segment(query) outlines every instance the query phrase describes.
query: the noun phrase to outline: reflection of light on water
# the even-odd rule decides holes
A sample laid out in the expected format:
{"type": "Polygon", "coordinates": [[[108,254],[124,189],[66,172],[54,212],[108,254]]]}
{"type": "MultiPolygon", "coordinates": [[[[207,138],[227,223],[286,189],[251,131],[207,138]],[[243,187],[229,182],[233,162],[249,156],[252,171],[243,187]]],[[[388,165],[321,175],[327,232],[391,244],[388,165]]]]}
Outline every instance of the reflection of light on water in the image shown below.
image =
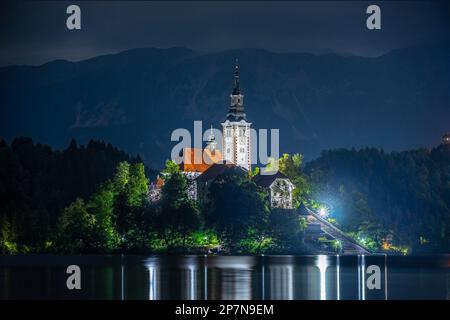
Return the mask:
{"type": "Polygon", "coordinates": [[[337,288],[337,300],[340,300],[340,257],[341,256],[337,255],[336,262],[336,274],[337,280],[336,278],[337,288]]]}
{"type": "Polygon", "coordinates": [[[193,265],[189,265],[187,269],[188,273],[187,281],[188,283],[186,287],[188,290],[188,292],[187,299],[192,300],[194,300],[196,297],[196,273],[195,266],[193,265]]]}
{"type": "MultiPolygon", "coordinates": [[[[385,263],[385,300],[388,300],[387,278],[387,271],[388,273],[387,264],[387,254],[385,254],[384,265],[385,263]]],[[[450,291],[449,292],[450,294],[450,291]]]]}
{"type": "MultiPolygon", "coordinates": [[[[256,257],[251,257],[218,256],[214,257],[208,258],[208,268],[217,270],[220,277],[220,299],[231,300],[235,299],[242,300],[248,300],[253,298],[252,291],[252,276],[254,273],[254,269],[256,262],[256,257]]],[[[210,280],[214,282],[214,279],[210,280]]]]}
{"type": "Polygon", "coordinates": [[[124,300],[124,272],[123,257],[123,253],[121,256],[121,300],[124,300]]]}
{"type": "Polygon", "coordinates": [[[316,264],[319,269],[320,275],[320,300],[326,300],[326,271],[329,265],[328,258],[327,256],[323,255],[319,255],[317,260],[317,264],[316,264]]]}
{"type": "Polygon", "coordinates": [[[148,266],[149,276],[149,300],[156,300],[157,298],[157,280],[156,273],[157,271],[155,267],[151,266],[149,268],[148,266]]]}
{"type": "Polygon", "coordinates": [[[249,269],[245,270],[241,269],[240,270],[230,269],[222,269],[222,298],[226,300],[229,299],[244,300],[248,300],[252,299],[251,290],[251,277],[252,271],[249,269]]]}
{"type": "Polygon", "coordinates": [[[295,261],[293,256],[280,256],[268,264],[267,265],[267,271],[269,294],[269,299],[275,299],[290,300],[294,299],[294,265],[295,261]]]}
{"type": "Polygon", "coordinates": [[[204,288],[204,300],[207,300],[208,296],[208,282],[207,263],[207,255],[204,255],[204,288]]]}
{"type": "Polygon", "coordinates": [[[189,300],[193,300],[197,299],[198,292],[197,288],[198,276],[198,259],[194,256],[185,256],[183,261],[180,266],[183,270],[184,279],[182,281],[182,288],[185,288],[185,293],[184,298],[189,300]]]}
{"type": "Polygon", "coordinates": [[[359,255],[358,258],[358,299],[361,300],[365,300],[365,284],[366,286],[365,279],[365,256],[363,255],[359,255]]]}
{"type": "Polygon", "coordinates": [[[366,285],[365,280],[365,257],[363,254],[361,257],[361,277],[362,291],[362,300],[365,300],[365,289],[366,285]]]}
{"type": "Polygon", "coordinates": [[[360,256],[358,256],[357,262],[358,268],[357,266],[358,274],[358,300],[361,300],[361,271],[360,260],[360,256]]]}
{"type": "Polygon", "coordinates": [[[292,300],[293,298],[293,265],[285,265],[283,266],[270,266],[269,269],[271,299],[292,300]]]}
{"type": "Polygon", "coordinates": [[[149,300],[155,300],[159,299],[158,294],[159,296],[159,292],[160,282],[159,284],[158,259],[156,258],[150,258],[146,260],[145,265],[148,271],[149,275],[149,300]]]}
{"type": "MultiPolygon", "coordinates": [[[[263,260],[262,265],[262,283],[261,281],[262,285],[262,300],[265,300],[265,271],[264,260],[263,260]]],[[[264,259],[264,255],[262,255],[262,260],[263,258],[264,259]]]]}

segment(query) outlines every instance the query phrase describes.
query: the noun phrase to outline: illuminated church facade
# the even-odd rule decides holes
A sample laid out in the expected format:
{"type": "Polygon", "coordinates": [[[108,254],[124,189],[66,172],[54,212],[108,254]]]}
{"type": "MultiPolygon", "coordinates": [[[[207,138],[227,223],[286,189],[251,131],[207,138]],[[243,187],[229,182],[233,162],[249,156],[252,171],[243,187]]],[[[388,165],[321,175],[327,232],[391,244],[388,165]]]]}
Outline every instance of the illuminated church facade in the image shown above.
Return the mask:
{"type": "MultiPolygon", "coordinates": [[[[219,150],[212,128],[205,148],[184,148],[180,168],[188,181],[188,195],[191,199],[202,201],[202,195],[207,194],[200,191],[205,189],[210,181],[222,174],[228,172],[239,172],[248,174],[251,169],[251,127],[252,123],[248,121],[244,108],[244,96],[241,91],[240,84],[239,66],[236,63],[234,74],[234,86],[230,95],[230,105],[225,120],[221,123],[222,129],[222,148],[219,150]]],[[[294,186],[288,178],[279,172],[272,175],[257,175],[253,179],[255,183],[267,189],[270,195],[270,201],[273,208],[293,209],[293,194],[294,186]]],[[[158,194],[158,188],[153,188],[154,195],[158,194]]],[[[155,199],[159,199],[156,195],[155,199]]]]}
{"type": "Polygon", "coordinates": [[[230,97],[231,101],[228,113],[227,114],[226,119],[222,124],[222,134],[223,140],[222,147],[222,152],[225,162],[233,163],[247,170],[251,170],[251,156],[250,152],[251,148],[251,138],[250,131],[251,123],[247,121],[247,118],[244,109],[244,97],[240,89],[239,68],[236,64],[234,78],[234,87],[230,97]]]}

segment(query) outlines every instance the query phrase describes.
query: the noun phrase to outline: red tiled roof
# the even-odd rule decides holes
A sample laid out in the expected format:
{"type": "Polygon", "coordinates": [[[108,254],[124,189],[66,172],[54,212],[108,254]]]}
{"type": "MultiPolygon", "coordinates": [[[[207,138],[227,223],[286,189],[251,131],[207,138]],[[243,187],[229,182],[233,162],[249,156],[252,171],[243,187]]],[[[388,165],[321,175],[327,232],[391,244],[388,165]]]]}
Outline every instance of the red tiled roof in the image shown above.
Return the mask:
{"type": "Polygon", "coordinates": [[[161,188],[164,184],[165,183],[163,179],[159,176],[158,176],[156,180],[155,186],[159,188],[161,188]]]}
{"type": "Polygon", "coordinates": [[[196,148],[184,148],[183,151],[183,161],[180,166],[181,170],[187,172],[198,172],[203,173],[213,165],[222,161],[222,156],[221,152],[217,149],[213,154],[209,148],[202,149],[196,148]]]}

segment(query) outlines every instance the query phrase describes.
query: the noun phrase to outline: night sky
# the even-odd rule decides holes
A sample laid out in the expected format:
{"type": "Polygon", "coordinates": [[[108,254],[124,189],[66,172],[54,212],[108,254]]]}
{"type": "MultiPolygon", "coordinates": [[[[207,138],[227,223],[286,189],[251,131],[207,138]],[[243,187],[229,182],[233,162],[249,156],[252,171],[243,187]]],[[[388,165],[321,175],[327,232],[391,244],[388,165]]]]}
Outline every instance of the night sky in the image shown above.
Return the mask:
{"type": "Polygon", "coordinates": [[[450,4],[445,1],[391,2],[339,1],[295,2],[243,2],[239,1],[165,2],[148,1],[132,2],[90,2],[2,1],[0,5],[0,66],[15,64],[39,64],[56,59],[78,60],[138,47],[161,47],[184,46],[198,51],[207,52],[245,47],[260,48],[278,52],[296,51],[320,54],[333,53],[367,56],[378,56],[393,49],[433,42],[450,41],[450,4]],[[366,15],[365,10],[369,4],[379,4],[382,11],[382,31],[368,31],[365,25],[366,15]],[[82,31],[70,31],[66,29],[66,7],[70,4],[79,4],[82,11],[82,31]]]}

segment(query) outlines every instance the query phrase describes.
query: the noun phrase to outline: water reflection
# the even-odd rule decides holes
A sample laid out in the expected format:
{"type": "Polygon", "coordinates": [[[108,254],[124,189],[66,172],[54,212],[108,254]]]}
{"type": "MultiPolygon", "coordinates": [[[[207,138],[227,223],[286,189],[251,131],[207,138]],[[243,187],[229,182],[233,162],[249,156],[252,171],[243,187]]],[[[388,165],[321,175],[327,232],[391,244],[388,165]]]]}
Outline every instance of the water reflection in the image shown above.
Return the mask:
{"type": "Polygon", "coordinates": [[[339,254],[336,258],[336,279],[337,277],[336,286],[336,299],[339,300],[340,300],[340,257],[339,254]]]}
{"type": "Polygon", "coordinates": [[[329,265],[328,258],[328,256],[323,255],[319,255],[317,259],[317,267],[319,268],[320,276],[320,300],[326,300],[326,271],[329,265]]]}
{"type": "Polygon", "coordinates": [[[265,298],[269,299],[278,300],[290,300],[294,299],[294,257],[290,256],[281,256],[277,257],[266,257],[263,263],[267,271],[264,276],[264,282],[267,282],[268,286],[268,293],[265,298]]]}
{"type": "Polygon", "coordinates": [[[146,259],[144,263],[148,271],[148,300],[169,299],[195,300],[204,299],[245,300],[258,299],[286,300],[299,299],[315,299],[319,300],[336,299],[365,299],[365,264],[366,260],[365,256],[348,257],[319,255],[307,257],[285,256],[236,257],[230,256],[210,256],[154,257],[146,259]],[[341,294],[341,282],[350,284],[341,294]],[[341,277],[341,268],[346,272],[341,277]]]}
{"type": "Polygon", "coordinates": [[[449,264],[450,256],[427,257],[344,256],[318,256],[153,256],[149,257],[135,256],[84,256],[20,257],[0,257],[0,299],[20,298],[25,299],[31,298],[106,299],[141,299],[158,300],[163,299],[204,300],[226,299],[224,300],[277,299],[289,300],[294,299],[336,300],[355,299],[413,299],[422,298],[445,299],[449,297],[450,287],[449,264]],[[68,291],[65,286],[66,275],[65,268],[71,264],[81,265],[82,273],[82,291],[68,291]],[[375,290],[368,288],[366,283],[370,275],[367,270],[369,265],[378,265],[380,272],[380,288],[375,290]]]}
{"type": "Polygon", "coordinates": [[[359,299],[361,300],[365,300],[365,290],[366,286],[364,285],[365,279],[365,256],[363,255],[358,257],[359,259],[359,264],[358,262],[359,270],[359,299]]]}

